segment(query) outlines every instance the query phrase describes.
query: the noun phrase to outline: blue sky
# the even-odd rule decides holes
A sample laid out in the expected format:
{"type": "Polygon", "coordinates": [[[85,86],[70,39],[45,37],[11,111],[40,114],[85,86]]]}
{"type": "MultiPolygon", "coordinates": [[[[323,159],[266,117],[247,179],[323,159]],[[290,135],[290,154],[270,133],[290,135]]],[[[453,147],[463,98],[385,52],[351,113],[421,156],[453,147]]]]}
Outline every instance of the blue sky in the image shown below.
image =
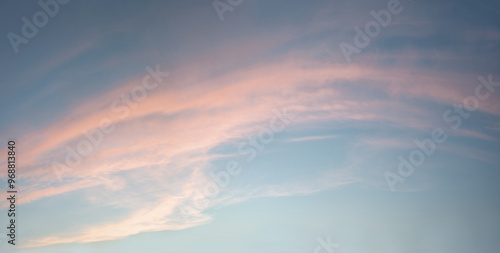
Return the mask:
{"type": "MultiPolygon", "coordinates": [[[[0,136],[4,151],[10,138],[17,140],[18,178],[17,229],[16,246],[10,245],[0,230],[0,252],[204,252],[281,253],[330,252],[320,245],[328,239],[339,245],[333,251],[343,253],[380,252],[498,252],[500,228],[500,157],[498,153],[500,146],[500,3],[493,1],[381,1],[275,0],[215,1],[190,0],[182,1],[46,1],[53,12],[31,37],[23,33],[24,17],[30,22],[44,10],[36,1],[0,3],[2,39],[0,43],[2,78],[0,136]],[[371,13],[388,13],[387,25],[381,24],[371,13]],[[12,34],[29,38],[17,45],[11,41],[12,34]],[[341,49],[347,44],[357,52],[347,54],[341,49]],[[365,46],[359,46],[360,35],[370,39],[365,46]],[[377,27],[366,30],[367,23],[377,27]]],[[[8,227],[7,202],[3,197],[0,207],[0,226],[8,227]]],[[[0,166],[7,167],[7,152],[2,152],[0,166]]],[[[7,173],[2,173],[2,185],[6,185],[7,173]]]]}

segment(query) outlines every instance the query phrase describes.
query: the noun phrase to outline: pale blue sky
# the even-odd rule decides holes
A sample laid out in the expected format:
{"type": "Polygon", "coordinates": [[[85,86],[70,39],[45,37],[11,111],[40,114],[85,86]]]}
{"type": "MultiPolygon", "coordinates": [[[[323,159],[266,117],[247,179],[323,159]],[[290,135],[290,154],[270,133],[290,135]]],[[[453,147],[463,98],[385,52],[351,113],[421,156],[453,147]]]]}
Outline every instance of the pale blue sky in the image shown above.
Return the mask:
{"type": "MultiPolygon", "coordinates": [[[[0,3],[1,29],[5,39],[0,40],[2,79],[0,97],[0,140],[4,151],[8,139],[17,139],[19,191],[17,247],[0,237],[0,252],[76,252],[179,252],[304,253],[316,251],[319,238],[330,238],[341,246],[334,252],[347,253],[479,252],[496,253],[500,248],[500,185],[500,86],[488,90],[477,77],[500,82],[500,4],[495,1],[401,1],[402,13],[391,15],[391,21],[347,62],[339,45],[343,42],[355,46],[356,29],[374,20],[369,11],[387,10],[388,0],[367,1],[289,0],[246,0],[224,13],[221,21],[211,1],[81,1],[73,0],[60,8],[16,54],[7,36],[10,32],[22,35],[23,17],[30,19],[42,8],[34,1],[0,3]],[[399,157],[408,158],[418,147],[413,141],[428,139],[435,128],[442,128],[448,136],[416,170],[392,188],[385,175],[398,175],[399,157]],[[88,138],[83,132],[97,133],[104,118],[114,127],[76,166],[67,165],[68,149],[76,150],[88,138]],[[124,100],[133,91],[144,87],[143,79],[155,68],[168,74],[131,107],[124,100]],[[234,161],[242,167],[215,196],[205,196],[204,190],[215,183],[212,174],[222,173],[234,161]],[[472,95],[479,103],[476,111],[465,111],[467,118],[452,110],[472,95]],[[268,130],[274,133],[268,143],[258,137],[268,130]],[[54,162],[71,167],[58,175],[54,162]],[[285,111],[294,116],[283,121],[275,115],[285,111]],[[195,212],[188,219],[181,211],[194,206],[195,212]],[[478,99],[477,90],[489,93],[487,99],[478,99]],[[274,121],[284,129],[272,131],[274,121]],[[196,199],[207,205],[201,208],[195,206],[196,199]],[[252,148],[252,137],[262,149],[252,148]],[[459,129],[451,128],[460,119],[459,129]]],[[[7,227],[7,208],[3,199],[0,208],[0,226],[7,227]]],[[[1,167],[6,168],[6,152],[2,152],[1,167]]],[[[4,186],[7,178],[5,173],[0,175],[4,186]]]]}

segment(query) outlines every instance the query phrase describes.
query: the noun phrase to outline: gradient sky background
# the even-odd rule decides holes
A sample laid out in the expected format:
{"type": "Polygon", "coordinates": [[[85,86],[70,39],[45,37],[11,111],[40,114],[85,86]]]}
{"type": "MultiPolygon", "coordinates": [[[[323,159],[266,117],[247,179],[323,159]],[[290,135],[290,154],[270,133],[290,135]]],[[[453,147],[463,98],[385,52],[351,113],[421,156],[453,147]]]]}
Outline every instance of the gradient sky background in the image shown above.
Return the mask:
{"type": "MultiPolygon", "coordinates": [[[[10,32],[21,34],[22,16],[31,19],[40,8],[36,1],[4,1],[0,3],[2,39],[0,43],[2,77],[0,99],[1,168],[6,168],[6,143],[11,138],[17,139],[19,190],[17,247],[12,247],[0,236],[0,252],[41,253],[129,252],[312,253],[319,244],[316,239],[329,237],[340,246],[335,253],[441,253],[500,252],[500,87],[454,130],[442,114],[475,93],[479,75],[500,81],[500,1],[447,1],[400,0],[403,7],[360,54],[347,63],[338,45],[342,42],[353,44],[354,29],[374,20],[369,11],[386,9],[388,1],[306,0],[245,0],[220,20],[210,0],[158,1],[139,0],[71,1],[60,9],[16,55],[6,35],[10,32]],[[407,157],[417,147],[413,140],[429,138],[434,128],[444,128],[449,138],[392,192],[383,174],[397,171],[400,156],[407,157]],[[63,163],[69,147],[75,148],[86,137],[82,132],[96,130],[102,118],[110,118],[115,129],[79,164],[60,179],[52,168],[53,162],[63,163]],[[207,206],[186,219],[181,213],[211,181],[210,173],[223,171],[230,160],[237,160],[243,169],[216,197],[210,198],[207,206]],[[170,74],[124,117],[112,109],[112,103],[138,85],[148,73],[146,66],[157,67],[170,74]],[[295,117],[253,158],[238,151],[238,146],[262,132],[283,108],[295,117]]],[[[3,197],[0,208],[0,227],[8,225],[6,202],[3,197]]],[[[1,170],[2,185],[6,186],[6,169],[1,170]]]]}

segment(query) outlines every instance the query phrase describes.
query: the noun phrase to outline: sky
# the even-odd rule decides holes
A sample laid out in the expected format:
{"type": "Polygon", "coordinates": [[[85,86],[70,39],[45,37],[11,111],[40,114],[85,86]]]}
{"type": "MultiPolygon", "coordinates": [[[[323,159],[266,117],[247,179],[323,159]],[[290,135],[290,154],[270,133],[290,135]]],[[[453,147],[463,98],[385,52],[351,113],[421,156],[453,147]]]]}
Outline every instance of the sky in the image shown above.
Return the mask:
{"type": "Polygon", "coordinates": [[[500,242],[500,79],[500,1],[352,0],[187,0],[183,1],[137,0],[43,0],[39,1],[0,1],[1,56],[0,129],[1,157],[0,252],[38,253],[137,252],[344,253],[499,252],[500,242]],[[16,144],[16,245],[9,244],[8,143],[12,139],[16,144]]]}

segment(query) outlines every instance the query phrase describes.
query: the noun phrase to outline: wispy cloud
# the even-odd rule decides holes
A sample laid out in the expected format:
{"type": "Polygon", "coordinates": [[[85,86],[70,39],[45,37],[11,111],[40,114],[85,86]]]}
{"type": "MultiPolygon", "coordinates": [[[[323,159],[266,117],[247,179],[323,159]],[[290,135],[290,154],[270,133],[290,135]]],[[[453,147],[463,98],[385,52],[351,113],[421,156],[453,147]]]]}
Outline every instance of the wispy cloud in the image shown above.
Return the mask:
{"type": "MultiPolygon", "coordinates": [[[[476,80],[473,74],[414,66],[422,58],[421,49],[413,48],[395,54],[391,52],[376,54],[369,50],[350,65],[334,61],[334,57],[323,52],[326,42],[320,38],[317,43],[305,43],[333,30],[341,35],[345,28],[356,24],[353,14],[339,13],[337,5],[330,10],[321,9],[315,14],[310,29],[285,27],[283,31],[249,35],[210,47],[180,60],[176,66],[168,70],[171,74],[160,87],[123,117],[111,108],[113,102],[142,82],[143,75],[134,76],[65,108],[58,108],[58,116],[47,124],[18,128],[21,143],[31,143],[23,149],[23,169],[18,174],[26,184],[20,204],[32,203],[37,200],[57,197],[66,194],[83,193],[89,205],[97,207],[111,206],[123,208],[130,214],[121,220],[102,224],[90,224],[84,229],[78,229],[70,235],[37,236],[26,241],[23,247],[37,247],[62,243],[82,243],[116,239],[144,232],[184,229],[213,221],[213,217],[201,210],[187,223],[182,217],[179,208],[193,201],[195,192],[212,180],[207,174],[215,160],[235,155],[213,154],[214,148],[224,145],[231,145],[257,133],[260,125],[274,117],[272,109],[285,107],[297,117],[284,145],[341,138],[341,134],[315,135],[294,130],[306,130],[318,124],[335,123],[359,124],[361,129],[387,128],[423,131],[436,125],[435,110],[427,107],[426,103],[438,106],[459,103],[474,91],[470,84],[476,80]],[[75,147],[79,141],[86,138],[82,132],[96,130],[105,117],[117,128],[111,133],[105,135],[102,143],[76,167],[65,173],[61,182],[51,167],[54,161],[63,163],[67,153],[66,146],[75,147]],[[345,24],[334,23],[330,15],[346,16],[345,24]],[[394,60],[397,64],[382,64],[386,59],[394,60]],[[147,206],[139,205],[146,200],[147,206]],[[143,201],[140,196],[149,196],[143,201]]],[[[306,195],[357,183],[370,181],[372,174],[359,175],[358,171],[374,170],[367,158],[374,157],[354,152],[346,152],[347,160],[352,159],[349,166],[328,170],[317,178],[301,181],[291,181],[281,184],[267,183],[242,189],[231,189],[212,201],[208,208],[230,205],[256,198],[306,195]]],[[[386,138],[380,135],[352,140],[356,145],[379,150],[406,148],[414,145],[396,137],[386,138]]],[[[66,64],[71,58],[82,54],[96,45],[96,40],[89,40],[67,53],[47,61],[37,72],[52,71],[66,64]]],[[[425,26],[416,36],[426,39],[432,32],[428,26],[434,24],[425,20],[409,22],[403,19],[395,21],[388,31],[389,36],[405,33],[401,26],[425,26]]],[[[480,111],[493,117],[499,117],[500,104],[495,98],[481,104],[480,111]]],[[[459,130],[456,135],[491,141],[495,138],[479,131],[459,130]]],[[[112,67],[137,56],[138,52],[106,60],[102,66],[112,67]]],[[[48,93],[64,87],[54,83],[26,103],[33,104],[48,93]]],[[[454,61],[456,56],[448,52],[433,52],[437,60],[454,61]]],[[[499,35],[487,30],[478,33],[497,41],[499,35]]],[[[199,39],[196,34],[183,34],[184,38],[199,39]]],[[[156,56],[156,52],[140,52],[156,56]]],[[[385,47],[375,43],[381,50],[385,47]]],[[[473,159],[483,159],[478,155],[473,159]]]]}
{"type": "Polygon", "coordinates": [[[339,137],[336,135],[324,135],[322,136],[312,136],[302,137],[294,138],[290,138],[286,141],[290,142],[294,142],[309,141],[316,140],[331,139],[339,137]]]}

